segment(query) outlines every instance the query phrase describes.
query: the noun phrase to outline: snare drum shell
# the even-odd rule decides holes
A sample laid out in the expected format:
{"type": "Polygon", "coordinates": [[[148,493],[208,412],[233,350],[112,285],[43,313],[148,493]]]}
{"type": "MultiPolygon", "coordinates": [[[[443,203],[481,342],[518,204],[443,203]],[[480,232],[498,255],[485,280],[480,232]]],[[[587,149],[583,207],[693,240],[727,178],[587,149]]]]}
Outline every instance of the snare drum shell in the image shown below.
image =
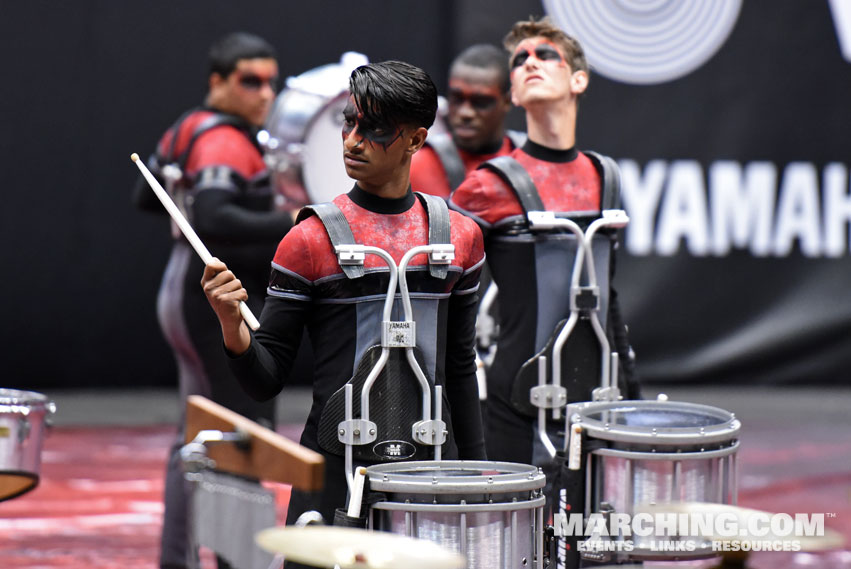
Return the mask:
{"type": "Polygon", "coordinates": [[[55,405],[40,393],[10,389],[0,389],[0,500],[7,500],[23,494],[36,487],[39,481],[42,442],[46,432],[46,417],[55,411],[55,405]]]}
{"type": "MultiPolygon", "coordinates": [[[[699,502],[735,504],[737,497],[737,471],[736,456],[741,425],[732,413],[710,406],[674,401],[621,401],[617,402],[589,402],[569,405],[568,412],[572,424],[582,426],[583,444],[588,446],[584,465],[586,478],[586,515],[608,511],[633,515],[643,504],[659,504],[669,502],[699,502]]],[[[652,538],[633,537],[633,549],[618,560],[671,560],[704,558],[714,556],[710,542],[702,542],[692,551],[657,551],[652,538]]]]}
{"type": "Polygon", "coordinates": [[[413,461],[404,463],[376,465],[366,469],[371,492],[380,492],[384,500],[371,505],[370,522],[371,528],[431,541],[467,556],[467,569],[506,569],[542,567],[542,540],[544,498],[541,492],[545,483],[543,472],[533,466],[510,463],[479,461],[413,461]]]}

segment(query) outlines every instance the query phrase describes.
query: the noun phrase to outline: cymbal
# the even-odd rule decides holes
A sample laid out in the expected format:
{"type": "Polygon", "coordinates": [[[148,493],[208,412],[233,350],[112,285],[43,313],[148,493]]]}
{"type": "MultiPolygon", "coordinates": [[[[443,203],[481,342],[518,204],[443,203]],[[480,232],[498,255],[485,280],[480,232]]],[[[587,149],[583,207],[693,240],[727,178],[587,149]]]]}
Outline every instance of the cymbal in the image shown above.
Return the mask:
{"type": "Polygon", "coordinates": [[[319,567],[333,567],[337,565],[342,569],[463,569],[467,566],[465,556],[448,550],[432,542],[384,532],[332,526],[314,526],[300,527],[276,527],[262,530],[254,538],[260,547],[269,552],[283,554],[287,560],[319,567]]]}
{"type": "Polygon", "coordinates": [[[725,526],[736,528],[733,535],[720,534],[716,523],[711,524],[711,534],[703,537],[721,542],[744,541],[797,541],[800,546],[800,551],[813,552],[840,549],[845,545],[845,536],[834,530],[824,527],[824,535],[807,536],[803,535],[796,535],[791,531],[782,535],[774,534],[769,526],[768,521],[775,513],[760,510],[725,504],[698,502],[667,502],[643,504],[635,507],[635,514],[642,513],[710,515],[715,517],[724,514],[730,522],[725,521],[725,526]],[[748,520],[756,517],[762,518],[758,527],[759,533],[749,534],[748,520]]]}

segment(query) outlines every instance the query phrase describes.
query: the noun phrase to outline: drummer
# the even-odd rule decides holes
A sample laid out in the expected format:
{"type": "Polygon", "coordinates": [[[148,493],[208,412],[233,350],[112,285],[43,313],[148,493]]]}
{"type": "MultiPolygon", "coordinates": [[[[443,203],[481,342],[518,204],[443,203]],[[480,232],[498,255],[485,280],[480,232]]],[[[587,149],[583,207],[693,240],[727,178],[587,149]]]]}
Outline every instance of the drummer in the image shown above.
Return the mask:
{"type": "MultiPolygon", "coordinates": [[[[271,282],[257,333],[251,333],[240,317],[238,302],[247,298],[246,290],[222,262],[214,262],[205,268],[201,283],[220,322],[230,365],[246,392],[260,401],[275,397],[290,380],[290,369],[305,326],[309,332],[315,355],[314,399],[300,443],[326,456],[325,488],[319,497],[293,493],[288,514],[289,524],[306,510],[319,510],[330,524],[335,508],[345,507],[347,487],[342,457],[327,451],[320,445],[318,428],[323,411],[330,396],[352,378],[364,338],[380,338],[380,327],[368,314],[379,314],[387,291],[387,269],[383,262],[368,254],[365,275],[349,281],[339,263],[325,227],[317,216],[302,219],[282,240],[273,259],[271,282]]],[[[344,113],[342,156],[347,174],[357,181],[349,192],[332,200],[347,222],[357,243],[383,248],[398,263],[407,250],[428,243],[428,218],[424,206],[410,188],[411,157],[423,146],[437,109],[436,87],[425,71],[403,62],[389,61],[360,66],[350,74],[351,97],[344,113]]],[[[450,435],[443,457],[477,460],[485,458],[474,358],[474,343],[478,280],[484,255],[481,231],[471,219],[449,211],[455,256],[446,279],[440,280],[425,271],[416,271],[417,290],[424,293],[418,298],[436,318],[418,324],[416,337],[434,339],[424,343],[425,359],[435,362],[435,383],[443,384],[451,415],[445,418],[450,435]]],[[[411,262],[422,268],[428,259],[421,254],[411,262]]]]}
{"type": "Polygon", "coordinates": [[[430,134],[424,146],[412,159],[411,180],[413,189],[448,199],[451,191],[458,187],[466,176],[484,161],[494,157],[508,154],[525,141],[525,133],[505,130],[504,123],[511,106],[509,72],[505,55],[501,49],[489,44],[476,44],[467,48],[456,57],[450,65],[448,99],[448,126],[451,134],[430,134]]]}
{"type": "MultiPolygon", "coordinates": [[[[182,114],[163,136],[148,163],[152,172],[161,179],[198,233],[214,253],[228,259],[251,294],[250,305],[258,311],[268,278],[268,270],[261,261],[273,252],[278,241],[293,224],[289,213],[274,211],[267,169],[255,137],[271,108],[277,90],[278,68],[275,48],[264,39],[241,31],[223,36],[210,47],[208,88],[203,104],[182,114]]],[[[258,403],[245,395],[237,386],[222,353],[218,327],[196,282],[203,265],[183,237],[173,231],[174,243],[157,298],[160,326],[176,358],[182,410],[189,395],[200,394],[254,421],[272,426],[274,411],[273,402],[258,403]]],[[[181,431],[175,438],[168,463],[160,565],[161,569],[178,569],[194,565],[197,552],[188,550],[187,493],[179,451],[185,440],[181,431]]],[[[142,178],[133,193],[137,208],[161,214],[166,211],[142,178]]]]}
{"type": "MultiPolygon", "coordinates": [[[[487,451],[490,459],[543,465],[550,460],[535,431],[537,422],[533,417],[519,412],[512,402],[512,387],[523,365],[541,351],[551,338],[557,324],[569,316],[566,287],[555,294],[541,296],[538,292],[547,290],[543,284],[554,280],[552,272],[557,268],[554,256],[540,256],[543,251],[562,251],[564,239],[556,234],[533,234],[516,191],[492,170],[478,169],[451,195],[450,206],[476,220],[484,231],[489,267],[502,298],[511,298],[513,302],[500,304],[500,330],[495,358],[488,373],[487,451]]],[[[509,57],[512,102],[525,109],[529,141],[509,155],[517,166],[530,175],[545,210],[557,212],[600,211],[604,180],[598,164],[577,148],[575,131],[579,100],[589,85],[589,68],[580,44],[546,19],[517,22],[504,40],[509,57]]],[[[609,290],[607,334],[613,338],[623,366],[619,377],[631,388],[632,358],[614,290],[609,290]]],[[[600,382],[600,376],[589,373],[579,379],[583,390],[569,389],[568,400],[583,401],[600,382]]],[[[598,346],[585,344],[584,349],[594,350],[598,346]]],[[[629,396],[632,389],[624,389],[621,394],[629,396]]],[[[563,282],[559,275],[554,282],[563,282]]]]}

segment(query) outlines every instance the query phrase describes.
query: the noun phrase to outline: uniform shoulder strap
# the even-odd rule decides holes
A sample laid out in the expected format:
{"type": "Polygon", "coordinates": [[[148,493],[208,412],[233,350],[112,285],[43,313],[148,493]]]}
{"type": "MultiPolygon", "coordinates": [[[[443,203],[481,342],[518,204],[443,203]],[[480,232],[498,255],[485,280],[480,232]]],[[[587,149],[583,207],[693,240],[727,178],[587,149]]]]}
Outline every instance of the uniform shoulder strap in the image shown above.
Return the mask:
{"type": "Polygon", "coordinates": [[[466,175],[466,171],[460,155],[453,141],[450,136],[443,134],[427,138],[427,143],[436,153],[446,173],[450,190],[455,190],[464,180],[466,175]]]}
{"type": "MultiPolygon", "coordinates": [[[[414,192],[420,200],[427,211],[429,227],[429,244],[451,244],[451,230],[449,212],[447,204],[443,199],[435,196],[418,192],[414,192]]],[[[432,263],[430,257],[429,264],[429,271],[432,277],[442,279],[446,278],[448,271],[448,265],[432,263]]]]}
{"type": "MultiPolygon", "coordinates": [[[[350,225],[340,209],[336,204],[329,202],[305,206],[299,213],[296,222],[296,224],[314,214],[318,216],[326,230],[333,246],[344,245],[352,245],[356,244],[350,225]]],[[[364,265],[356,265],[340,264],[341,268],[348,279],[359,278],[365,274],[364,265]]]]}
{"type": "Polygon", "coordinates": [[[617,164],[611,157],[591,151],[583,151],[592,161],[600,173],[602,181],[601,210],[614,209],[620,208],[620,196],[621,180],[619,168],[617,164]]]}
{"type": "Polygon", "coordinates": [[[516,160],[510,156],[499,156],[483,163],[477,168],[491,170],[513,189],[525,213],[532,211],[544,211],[544,206],[534,183],[526,169],[516,160]]]}

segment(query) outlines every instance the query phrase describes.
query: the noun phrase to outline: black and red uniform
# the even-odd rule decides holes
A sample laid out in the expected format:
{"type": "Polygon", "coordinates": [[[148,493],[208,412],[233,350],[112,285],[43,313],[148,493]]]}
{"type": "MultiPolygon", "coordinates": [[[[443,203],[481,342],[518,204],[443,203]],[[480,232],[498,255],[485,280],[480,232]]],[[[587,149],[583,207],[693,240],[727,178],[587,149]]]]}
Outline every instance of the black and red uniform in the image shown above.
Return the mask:
{"type": "MultiPolygon", "coordinates": [[[[211,253],[225,261],[249,293],[248,304],[254,312],[261,309],[269,277],[268,260],[276,245],[292,225],[291,215],[273,210],[273,195],[261,149],[255,142],[255,129],[239,118],[207,107],[186,112],[163,136],[149,162],[150,170],[171,189],[172,196],[211,253]],[[183,176],[173,184],[166,184],[162,169],[169,164],[179,166],[183,176]]],[[[188,395],[199,394],[255,421],[272,426],[274,417],[274,402],[259,403],[243,392],[227,367],[227,357],[222,353],[220,325],[199,283],[204,264],[182,235],[174,232],[175,240],[158,294],[157,309],[160,326],[177,359],[182,410],[188,395]]],[[[184,440],[180,433],[172,450],[167,473],[162,551],[162,565],[185,566],[187,553],[186,490],[178,451],[184,440]]],[[[153,211],[166,212],[153,193],[141,179],[133,195],[138,207],[153,211]]]]}
{"type": "Polygon", "coordinates": [[[425,145],[411,159],[411,184],[414,190],[432,194],[448,200],[452,190],[456,189],[468,174],[476,169],[481,163],[498,156],[507,155],[525,140],[523,133],[511,131],[503,137],[499,147],[483,153],[474,153],[458,148],[448,134],[429,135],[425,145]]]}
{"type": "MultiPolygon", "coordinates": [[[[326,459],[325,489],[319,499],[294,493],[288,514],[290,523],[306,510],[318,509],[330,524],[335,509],[344,507],[347,499],[342,455],[328,450],[321,440],[320,425],[328,400],[354,376],[359,361],[369,348],[380,344],[382,315],[390,275],[386,262],[373,255],[366,255],[364,276],[348,279],[339,264],[326,228],[317,216],[302,220],[282,240],[275,255],[267,300],[248,351],[230,361],[244,389],[259,400],[274,397],[286,385],[304,326],[308,330],[315,358],[313,402],[301,439],[303,445],[323,454],[326,459]]],[[[481,232],[475,223],[455,212],[450,212],[451,241],[456,255],[444,280],[430,275],[425,254],[414,257],[406,274],[417,328],[416,342],[423,355],[423,372],[444,388],[444,419],[450,434],[443,454],[444,458],[485,459],[485,455],[475,372],[474,349],[478,280],[484,256],[481,232]]],[[[428,244],[428,213],[412,191],[400,199],[379,198],[356,187],[333,201],[350,225],[355,243],[383,248],[398,264],[404,254],[415,246],[428,244]]]]}
{"type": "MultiPolygon", "coordinates": [[[[499,176],[489,169],[480,169],[471,173],[450,199],[450,206],[475,220],[483,228],[490,272],[499,292],[499,331],[495,358],[487,373],[488,394],[487,447],[489,459],[542,465],[545,458],[541,455],[536,434],[537,419],[519,412],[512,402],[512,389],[521,366],[546,346],[558,324],[570,316],[569,293],[576,243],[571,233],[563,231],[531,232],[516,192],[499,176]]],[[[533,181],[545,209],[570,217],[594,217],[600,214],[602,189],[601,174],[589,156],[575,149],[555,151],[529,141],[510,155],[525,169],[533,181]]],[[[624,361],[629,359],[623,328],[613,290],[609,290],[610,242],[603,247],[595,246],[596,268],[601,291],[600,319],[608,332],[624,361]]],[[[577,390],[567,389],[570,401],[585,401],[585,397],[577,399],[577,390]]],[[[599,386],[599,377],[590,377],[591,387],[599,386]]]]}

